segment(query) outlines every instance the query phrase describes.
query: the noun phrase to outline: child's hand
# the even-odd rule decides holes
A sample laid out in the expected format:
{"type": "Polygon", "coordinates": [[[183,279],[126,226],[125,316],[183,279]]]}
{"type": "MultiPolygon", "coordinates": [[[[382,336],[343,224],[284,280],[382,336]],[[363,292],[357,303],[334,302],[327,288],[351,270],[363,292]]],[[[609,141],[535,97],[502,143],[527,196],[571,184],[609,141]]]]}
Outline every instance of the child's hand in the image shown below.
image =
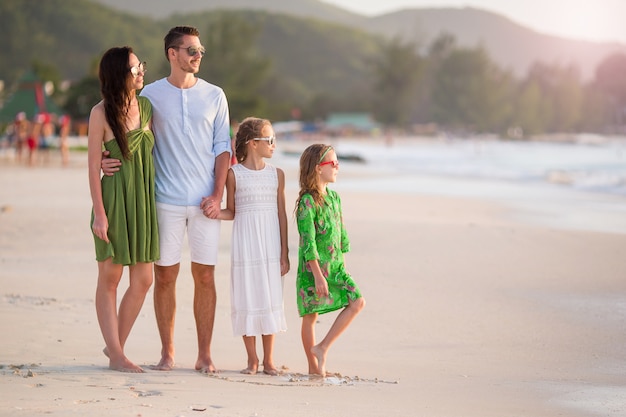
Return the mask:
{"type": "Polygon", "coordinates": [[[281,276],[283,276],[287,274],[289,272],[290,268],[290,262],[288,257],[284,257],[286,258],[281,258],[280,267],[281,265],[281,276]]]}
{"type": "Polygon", "coordinates": [[[233,210],[225,209],[221,209],[220,212],[217,217],[218,220],[226,220],[226,221],[235,219],[234,218],[234,213],[231,211],[233,210]]]}
{"type": "Polygon", "coordinates": [[[328,284],[325,278],[323,277],[315,277],[315,281],[316,293],[319,297],[326,297],[329,295],[328,284]]]}

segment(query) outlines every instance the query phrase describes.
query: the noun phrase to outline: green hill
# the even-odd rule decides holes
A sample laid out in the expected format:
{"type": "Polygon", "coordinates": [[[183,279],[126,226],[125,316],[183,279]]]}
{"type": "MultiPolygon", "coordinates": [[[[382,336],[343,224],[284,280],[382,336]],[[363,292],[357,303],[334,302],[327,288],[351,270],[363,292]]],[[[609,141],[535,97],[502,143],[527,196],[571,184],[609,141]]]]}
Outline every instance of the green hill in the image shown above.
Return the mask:
{"type": "MultiPolygon", "coordinates": [[[[5,0],[0,5],[0,30],[6,41],[0,51],[0,78],[10,87],[34,61],[49,63],[58,69],[62,78],[76,81],[87,75],[95,62],[107,48],[117,45],[131,45],[142,59],[149,62],[150,70],[146,78],[150,81],[167,74],[168,68],[162,49],[162,38],[170,27],[182,24],[195,25],[203,33],[207,33],[206,27],[225,13],[220,11],[196,13],[157,20],[145,17],[141,18],[125,12],[117,11],[89,0],[5,0]]],[[[335,95],[348,92],[367,81],[367,62],[375,51],[380,38],[355,29],[313,19],[261,12],[239,11],[248,20],[260,25],[257,49],[272,60],[274,76],[284,84],[306,96],[326,93],[335,95]]]]}
{"type": "Polygon", "coordinates": [[[162,18],[177,13],[193,13],[219,9],[242,10],[260,10],[300,17],[312,18],[335,23],[362,30],[371,34],[382,34],[388,37],[397,35],[427,45],[443,32],[451,34],[456,38],[460,46],[469,47],[483,46],[496,63],[521,77],[526,75],[528,69],[537,61],[576,65],[585,79],[592,79],[596,67],[606,56],[619,52],[626,53],[626,45],[608,42],[592,42],[569,39],[539,33],[496,13],[470,7],[458,8],[416,8],[370,17],[350,12],[318,0],[188,0],[182,3],[165,0],[94,0],[119,10],[162,18]]]}
{"type": "Polygon", "coordinates": [[[522,126],[525,132],[615,130],[622,122],[612,115],[623,113],[620,89],[611,87],[623,78],[615,77],[624,55],[617,54],[604,70],[604,79],[588,85],[599,63],[612,54],[626,51],[625,45],[574,41],[537,33],[496,14],[474,9],[415,9],[373,17],[360,16],[315,0],[192,0],[181,4],[159,0],[3,0],[0,4],[0,31],[4,40],[0,53],[0,79],[5,83],[0,102],[14,92],[18,78],[31,68],[45,80],[80,82],[62,97],[69,113],[84,118],[98,96],[95,66],[103,52],[111,46],[130,45],[148,65],[147,83],[164,76],[170,71],[163,53],[163,37],[171,26],[192,25],[200,29],[202,42],[208,46],[213,39],[225,39],[211,46],[198,75],[225,88],[234,116],[256,113],[282,121],[300,109],[303,120],[314,120],[339,111],[369,111],[385,124],[406,126],[410,123],[436,123],[458,130],[503,131],[512,126],[522,126]],[[436,45],[431,42],[444,31],[456,39],[444,38],[436,45]],[[529,73],[528,68],[542,61],[529,73]],[[219,33],[220,26],[229,30],[219,33]]]}

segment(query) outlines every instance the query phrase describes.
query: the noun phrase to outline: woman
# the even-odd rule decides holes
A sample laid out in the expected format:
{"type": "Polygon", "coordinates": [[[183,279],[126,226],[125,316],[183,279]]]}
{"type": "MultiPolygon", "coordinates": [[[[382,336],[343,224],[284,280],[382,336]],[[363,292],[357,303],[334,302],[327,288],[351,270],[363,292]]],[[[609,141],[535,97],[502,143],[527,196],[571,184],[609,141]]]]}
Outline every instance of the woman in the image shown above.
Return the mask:
{"type": "Polygon", "coordinates": [[[130,47],[116,47],[108,50],[101,59],[99,70],[102,100],[92,108],[89,122],[88,145],[88,160],[89,182],[93,207],[91,226],[94,237],[98,270],[98,279],[95,304],[99,323],[106,345],[104,352],[109,358],[109,369],[125,372],[143,372],[142,368],[130,361],[124,354],[124,345],[142,306],[146,295],[153,281],[152,263],[159,258],[159,250],[154,188],[154,166],[152,156],[154,136],[151,130],[152,107],[148,99],[136,96],[136,91],[144,86],[145,63],[141,63],[130,47]],[[122,161],[119,172],[112,176],[106,176],[100,179],[100,171],[103,146],[113,157],[122,161]],[[130,283],[117,310],[117,289],[125,265],[129,267],[130,283]]]}

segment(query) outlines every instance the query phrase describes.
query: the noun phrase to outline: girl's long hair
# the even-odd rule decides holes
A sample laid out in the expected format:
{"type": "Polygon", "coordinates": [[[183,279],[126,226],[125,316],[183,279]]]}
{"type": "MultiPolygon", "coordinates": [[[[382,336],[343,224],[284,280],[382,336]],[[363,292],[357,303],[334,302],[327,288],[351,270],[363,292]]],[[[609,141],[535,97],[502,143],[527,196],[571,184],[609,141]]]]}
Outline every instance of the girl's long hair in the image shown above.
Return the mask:
{"type": "Polygon", "coordinates": [[[296,212],[302,198],[306,194],[310,194],[318,207],[324,205],[324,198],[316,166],[321,162],[322,157],[332,146],[324,144],[313,144],[306,148],[302,154],[300,160],[300,175],[299,179],[300,191],[294,208],[296,212]]]}
{"type": "Polygon", "coordinates": [[[126,119],[133,99],[132,89],[129,89],[128,79],[131,75],[129,68],[129,57],[133,50],[129,46],[111,48],[104,53],[100,62],[99,69],[100,88],[104,106],[106,120],[110,127],[117,143],[125,159],[130,159],[130,152],[126,135],[127,131],[126,119]]]}
{"type": "Polygon", "coordinates": [[[236,133],[235,146],[235,152],[236,158],[239,163],[243,162],[247,157],[247,143],[254,138],[260,138],[262,135],[262,131],[264,127],[271,124],[269,120],[255,117],[246,117],[240,124],[236,133]]]}

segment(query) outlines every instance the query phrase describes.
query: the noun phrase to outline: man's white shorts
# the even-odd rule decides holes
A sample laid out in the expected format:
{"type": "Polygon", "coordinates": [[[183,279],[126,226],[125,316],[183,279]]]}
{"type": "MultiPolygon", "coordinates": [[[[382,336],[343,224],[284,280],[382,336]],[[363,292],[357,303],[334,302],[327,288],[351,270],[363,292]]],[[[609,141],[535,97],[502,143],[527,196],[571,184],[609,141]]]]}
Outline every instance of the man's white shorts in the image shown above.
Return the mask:
{"type": "Polygon", "coordinates": [[[160,266],[170,266],[180,263],[185,231],[187,231],[190,253],[192,262],[205,265],[216,265],[218,252],[220,229],[220,220],[206,218],[199,206],[178,206],[161,203],[156,203],[160,242],[160,259],[155,263],[160,266]]]}

